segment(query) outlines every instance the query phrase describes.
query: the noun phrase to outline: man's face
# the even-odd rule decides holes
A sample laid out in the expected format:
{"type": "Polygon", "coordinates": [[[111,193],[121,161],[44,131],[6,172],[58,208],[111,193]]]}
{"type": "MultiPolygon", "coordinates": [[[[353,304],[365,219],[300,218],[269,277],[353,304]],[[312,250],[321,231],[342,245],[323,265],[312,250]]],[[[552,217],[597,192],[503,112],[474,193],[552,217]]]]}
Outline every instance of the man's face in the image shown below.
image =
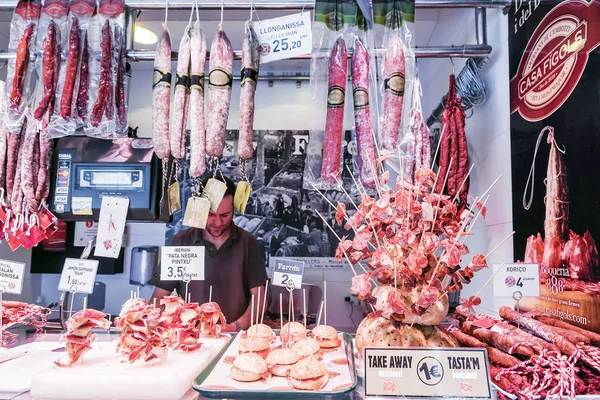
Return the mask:
{"type": "Polygon", "coordinates": [[[209,214],[206,229],[211,236],[215,237],[219,237],[225,233],[230,227],[233,217],[233,196],[229,195],[223,196],[223,198],[216,213],[209,210],[209,214]]]}

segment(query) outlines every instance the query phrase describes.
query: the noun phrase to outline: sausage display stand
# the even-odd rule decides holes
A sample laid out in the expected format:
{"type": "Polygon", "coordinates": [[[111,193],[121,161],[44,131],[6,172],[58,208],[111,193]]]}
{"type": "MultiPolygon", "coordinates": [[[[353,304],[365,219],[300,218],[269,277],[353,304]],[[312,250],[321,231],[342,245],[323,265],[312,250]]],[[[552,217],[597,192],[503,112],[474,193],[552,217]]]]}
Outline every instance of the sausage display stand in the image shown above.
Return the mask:
{"type": "MultiPolygon", "coordinates": [[[[535,154],[545,133],[550,147],[546,184],[544,237],[529,237],[524,262],[541,265],[542,296],[537,300],[520,298],[516,309],[504,306],[496,311],[480,307],[495,273],[465,300],[458,295],[487,265],[492,254],[513,239],[514,231],[492,245],[487,254],[470,252],[465,243],[477,221],[486,218],[490,191],[498,181],[491,179],[482,193],[469,194],[474,169],[466,136],[464,77],[485,63],[493,48],[488,43],[486,8],[510,8],[510,0],[375,0],[371,2],[250,1],[72,0],[69,4],[59,0],[0,0],[0,10],[13,11],[8,49],[0,58],[9,64],[0,110],[0,231],[12,251],[51,240],[59,228],[58,217],[88,221],[102,214],[100,196],[124,196],[130,199],[129,219],[163,221],[181,208],[179,179],[190,158],[191,195],[205,207],[189,207],[185,223],[203,228],[226,191],[220,180],[234,79],[241,81],[239,160],[240,181],[234,196],[234,209],[243,215],[253,187],[247,173],[253,153],[255,96],[260,96],[259,80],[308,80],[317,119],[310,131],[301,190],[315,190],[329,206],[330,216],[313,210],[336,240],[335,259],[345,263],[353,274],[350,292],[366,310],[355,334],[340,332],[328,324],[327,281],[316,322],[307,323],[306,291],[303,295],[303,323],[295,322],[294,286],[289,287],[287,321],[284,325],[284,294],[279,296],[279,321],[264,321],[269,281],[256,304],[252,294],[250,327],[235,334],[221,332],[227,321],[211,292],[207,303],[192,302],[186,288],[185,297],[168,295],[151,303],[133,292],[116,317],[86,306],[66,316],[55,330],[48,321],[52,311],[39,305],[0,299],[0,397],[8,399],[181,400],[204,398],[255,399],[306,398],[351,399],[382,397],[488,399],[588,398],[600,394],[600,331],[598,321],[584,323],[600,290],[595,278],[599,261],[593,236],[597,226],[581,236],[569,229],[569,211],[581,222],[581,214],[569,208],[569,160],[555,127],[534,126],[539,133],[535,154]],[[260,43],[252,10],[297,10],[300,19],[285,26],[302,27],[305,10],[313,11],[312,52],[289,58],[311,60],[311,76],[261,75],[261,57],[280,47],[302,47],[301,42],[260,43]],[[474,10],[476,44],[416,48],[410,38],[415,8],[469,8],[474,10]],[[127,62],[153,61],[152,86],[152,149],[140,146],[127,127],[129,87],[127,62]],[[464,71],[449,76],[447,94],[431,116],[423,114],[416,58],[470,58],[464,71]],[[134,26],[140,10],[164,10],[165,16],[156,50],[140,50],[133,47],[134,26]],[[63,149],[69,141],[80,151],[99,140],[114,140],[103,160],[119,162],[89,166],[63,149]],[[234,47],[223,27],[224,10],[250,10],[241,49],[234,47]],[[344,113],[354,114],[357,169],[344,159],[344,113]],[[174,9],[191,12],[180,43],[172,43],[167,12],[174,9]],[[199,19],[205,10],[221,10],[217,35],[207,40],[199,19]],[[584,305],[578,318],[565,318],[552,303],[577,301],[584,305]],[[439,120],[441,133],[432,141],[427,121],[439,120]],[[64,145],[56,150],[53,174],[50,163],[54,138],[64,145]],[[186,153],[187,120],[191,121],[190,157],[186,153]],[[71,135],[89,136],[94,140],[58,139],[71,135]],[[460,298],[460,304],[451,310],[451,294],[460,298]],[[346,190],[341,179],[352,180],[352,190],[346,190]],[[239,76],[234,69],[234,60],[242,60],[239,76]],[[90,184],[99,194],[85,195],[90,184]],[[201,177],[211,178],[204,188],[201,177]]],[[[600,26],[591,16],[600,12],[600,1],[567,0],[559,5],[545,5],[531,40],[511,82],[511,106],[522,118],[513,123],[539,122],[559,109],[576,86],[589,58],[597,64],[600,26]],[[539,105],[553,109],[544,116],[539,105]],[[559,49],[548,56],[542,49],[559,49]]],[[[524,13],[514,26],[514,36],[530,16],[519,1],[512,7],[524,13]]],[[[0,284],[17,279],[0,266],[0,284]]],[[[263,230],[272,221],[264,216],[254,231],[263,230]]],[[[506,286],[519,286],[518,278],[504,277],[506,286]]],[[[110,248],[116,241],[110,237],[97,244],[110,248]]],[[[530,182],[536,187],[534,156],[530,182]]],[[[111,213],[107,230],[117,230],[111,213]]]]}

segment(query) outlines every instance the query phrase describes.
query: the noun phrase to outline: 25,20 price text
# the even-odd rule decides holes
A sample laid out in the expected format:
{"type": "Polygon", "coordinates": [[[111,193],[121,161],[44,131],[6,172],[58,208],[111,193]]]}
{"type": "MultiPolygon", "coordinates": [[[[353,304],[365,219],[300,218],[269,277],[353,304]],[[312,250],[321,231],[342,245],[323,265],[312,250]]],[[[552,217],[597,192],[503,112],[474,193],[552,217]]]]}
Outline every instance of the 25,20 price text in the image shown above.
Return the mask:
{"type": "Polygon", "coordinates": [[[275,53],[283,51],[291,50],[299,48],[303,45],[301,40],[292,41],[290,42],[287,38],[283,38],[281,39],[277,39],[273,40],[273,52],[275,53]]]}

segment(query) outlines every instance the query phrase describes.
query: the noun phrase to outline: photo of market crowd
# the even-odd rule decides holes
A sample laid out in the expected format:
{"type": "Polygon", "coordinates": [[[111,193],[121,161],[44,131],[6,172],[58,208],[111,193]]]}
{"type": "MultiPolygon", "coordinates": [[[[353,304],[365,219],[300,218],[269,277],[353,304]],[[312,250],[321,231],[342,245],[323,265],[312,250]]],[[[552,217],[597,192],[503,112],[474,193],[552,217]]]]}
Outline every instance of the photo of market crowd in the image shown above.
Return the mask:
{"type": "MultiPolygon", "coordinates": [[[[319,192],[303,188],[303,184],[305,153],[309,138],[308,131],[277,130],[273,131],[254,131],[255,150],[252,159],[245,161],[245,172],[248,179],[252,184],[253,190],[247,205],[245,215],[236,214],[234,221],[236,225],[250,232],[255,236],[264,252],[265,261],[268,266],[270,257],[332,257],[339,242],[338,238],[350,233],[335,223],[335,209],[330,205],[340,202],[348,203],[348,211],[352,213],[349,199],[343,192],[330,190],[319,192]],[[335,230],[335,234],[330,231],[316,212],[317,210],[335,230]]],[[[236,153],[238,130],[228,130],[227,134],[226,147],[220,166],[223,175],[232,178],[236,183],[240,178],[240,163],[236,153]]],[[[173,222],[167,226],[167,243],[173,235],[187,227],[182,225],[183,211],[179,211],[174,215],[173,222]]],[[[182,210],[191,194],[191,183],[186,175],[181,186],[182,210]]],[[[351,176],[342,176],[347,191],[354,200],[360,201],[358,193],[351,193],[352,180],[351,176]]],[[[344,163],[352,164],[352,156],[345,145],[344,163]]],[[[347,143],[350,143],[350,132],[347,132],[347,143]]],[[[182,173],[186,173],[186,168],[182,168],[182,173]]]]}

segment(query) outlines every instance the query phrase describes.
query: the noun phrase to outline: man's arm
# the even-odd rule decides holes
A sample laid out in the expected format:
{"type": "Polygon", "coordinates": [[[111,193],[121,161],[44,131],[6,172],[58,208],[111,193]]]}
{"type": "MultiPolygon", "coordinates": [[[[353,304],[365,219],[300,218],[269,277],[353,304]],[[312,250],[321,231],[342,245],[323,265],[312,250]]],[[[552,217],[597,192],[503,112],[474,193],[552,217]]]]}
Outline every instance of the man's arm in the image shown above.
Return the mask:
{"type": "Polygon", "coordinates": [[[171,294],[172,293],[167,290],[163,289],[159,287],[155,287],[155,289],[150,299],[149,304],[153,304],[153,303],[155,299],[157,303],[157,307],[160,307],[162,311],[164,307],[160,305],[160,301],[162,298],[171,294]]]}
{"type": "MultiPolygon", "coordinates": [[[[262,315],[262,311],[264,295],[265,286],[260,286],[250,289],[250,294],[254,296],[254,317],[253,321],[256,325],[256,316],[258,315],[259,322],[262,315]],[[259,294],[259,287],[260,289],[260,297],[259,294]]],[[[237,320],[242,330],[247,330],[251,324],[252,302],[250,302],[247,309],[241,317],[237,320]]],[[[235,321],[231,321],[231,323],[226,324],[223,329],[224,332],[235,332],[238,330],[235,321]]]]}

